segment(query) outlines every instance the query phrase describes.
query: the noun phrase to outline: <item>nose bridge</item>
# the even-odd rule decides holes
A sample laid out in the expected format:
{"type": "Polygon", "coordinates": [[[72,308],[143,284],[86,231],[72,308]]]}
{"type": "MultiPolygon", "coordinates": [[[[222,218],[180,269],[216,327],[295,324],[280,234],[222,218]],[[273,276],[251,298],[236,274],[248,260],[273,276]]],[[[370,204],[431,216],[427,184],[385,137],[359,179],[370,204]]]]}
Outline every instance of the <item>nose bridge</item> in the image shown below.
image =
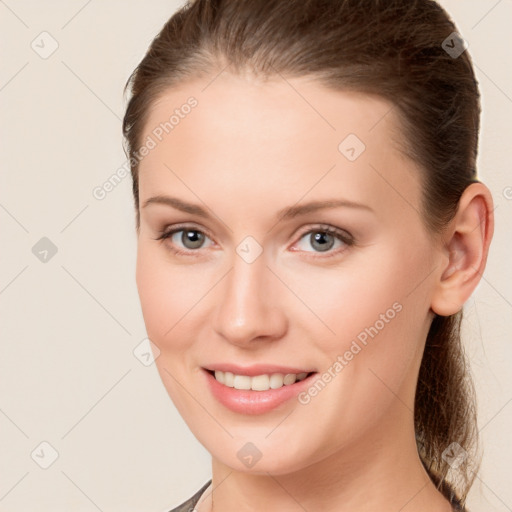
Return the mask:
{"type": "Polygon", "coordinates": [[[227,275],[221,288],[221,293],[215,318],[215,330],[226,339],[233,343],[242,344],[258,337],[265,336],[277,336],[284,325],[284,317],[282,309],[278,306],[278,282],[267,267],[264,255],[260,253],[255,259],[247,257],[252,249],[249,244],[249,251],[242,242],[233,256],[231,271],[227,275]]]}

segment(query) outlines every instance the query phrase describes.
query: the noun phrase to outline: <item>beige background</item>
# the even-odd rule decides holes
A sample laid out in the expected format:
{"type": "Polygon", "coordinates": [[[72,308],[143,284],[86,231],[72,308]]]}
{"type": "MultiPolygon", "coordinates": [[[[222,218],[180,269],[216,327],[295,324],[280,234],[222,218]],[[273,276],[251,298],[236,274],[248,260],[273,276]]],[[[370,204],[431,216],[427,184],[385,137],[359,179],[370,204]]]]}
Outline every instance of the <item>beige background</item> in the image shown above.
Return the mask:
{"type": "MultiPolygon", "coordinates": [[[[124,83],[159,29],[180,3],[175,1],[132,2],[87,0],[45,2],[0,0],[0,41],[3,57],[0,72],[1,165],[0,214],[2,237],[0,282],[1,334],[0,385],[0,512],[115,511],[166,511],[192,495],[210,476],[209,453],[194,439],[165,392],[154,365],[145,366],[132,352],[146,338],[134,277],[136,246],[130,177],[124,178],[102,201],[95,198],[92,191],[110,178],[125,162],[120,139],[124,83]],[[58,249],[56,254],[42,252],[49,244],[45,237],[58,249]],[[59,457],[46,469],[40,467],[51,463],[54,449],[59,457]],[[49,56],[53,44],[59,47],[49,56]]],[[[508,0],[444,0],[440,3],[453,15],[473,57],[483,94],[483,112],[479,163],[480,177],[494,193],[497,227],[487,269],[474,297],[467,304],[466,340],[477,384],[484,455],[483,466],[469,499],[471,512],[512,511],[510,478],[512,405],[510,329],[512,325],[511,223],[512,215],[511,130],[512,111],[511,38],[512,2],[508,0]]]]}

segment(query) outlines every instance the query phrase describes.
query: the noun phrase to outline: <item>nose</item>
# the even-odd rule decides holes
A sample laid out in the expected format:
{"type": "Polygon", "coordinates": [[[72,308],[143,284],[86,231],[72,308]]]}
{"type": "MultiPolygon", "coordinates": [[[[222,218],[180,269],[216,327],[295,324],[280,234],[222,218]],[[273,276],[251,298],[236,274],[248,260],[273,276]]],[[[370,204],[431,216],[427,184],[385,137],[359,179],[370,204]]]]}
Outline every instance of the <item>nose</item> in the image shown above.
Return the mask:
{"type": "Polygon", "coordinates": [[[274,340],[283,336],[287,328],[287,320],[283,306],[280,302],[282,284],[268,267],[263,254],[250,264],[235,254],[232,267],[218,287],[218,303],[213,322],[215,331],[228,342],[247,348],[251,347],[258,348],[261,344],[254,341],[274,340]]]}

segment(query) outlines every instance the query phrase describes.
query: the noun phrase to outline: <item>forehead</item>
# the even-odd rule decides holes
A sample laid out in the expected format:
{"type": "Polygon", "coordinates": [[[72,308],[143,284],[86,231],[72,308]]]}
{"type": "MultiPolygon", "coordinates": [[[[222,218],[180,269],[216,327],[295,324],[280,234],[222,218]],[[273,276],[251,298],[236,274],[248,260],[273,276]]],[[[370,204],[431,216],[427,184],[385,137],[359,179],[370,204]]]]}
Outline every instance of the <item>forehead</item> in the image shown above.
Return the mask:
{"type": "Polygon", "coordinates": [[[346,133],[357,133],[363,141],[385,134],[392,138],[392,132],[398,132],[399,125],[392,104],[383,98],[354,91],[339,91],[326,88],[313,78],[285,78],[280,76],[264,81],[258,79],[221,72],[219,75],[187,82],[166,91],[150,106],[148,118],[143,131],[148,134],[175,114],[172,124],[173,136],[185,131],[193,123],[193,130],[210,131],[205,143],[217,134],[230,134],[232,138],[247,140],[245,131],[249,130],[255,143],[268,139],[282,143],[284,138],[294,137],[301,138],[307,133],[311,137],[335,139],[346,133]],[[193,97],[197,105],[192,109],[187,108],[187,101],[193,97]],[[188,116],[193,121],[184,122],[188,116]],[[378,124],[381,129],[375,130],[378,124]]]}
{"type": "Polygon", "coordinates": [[[176,185],[176,176],[180,176],[206,195],[216,185],[226,194],[248,195],[265,194],[269,188],[278,189],[293,203],[310,189],[312,193],[330,190],[346,191],[347,199],[375,202],[375,195],[402,196],[414,203],[419,199],[419,173],[414,164],[399,151],[400,127],[393,105],[382,98],[355,92],[330,90],[312,79],[279,77],[264,81],[222,73],[216,76],[189,82],[168,90],[151,106],[141,139],[142,143],[151,139],[155,145],[141,162],[139,175],[141,196],[164,191],[157,188],[176,185]]]}

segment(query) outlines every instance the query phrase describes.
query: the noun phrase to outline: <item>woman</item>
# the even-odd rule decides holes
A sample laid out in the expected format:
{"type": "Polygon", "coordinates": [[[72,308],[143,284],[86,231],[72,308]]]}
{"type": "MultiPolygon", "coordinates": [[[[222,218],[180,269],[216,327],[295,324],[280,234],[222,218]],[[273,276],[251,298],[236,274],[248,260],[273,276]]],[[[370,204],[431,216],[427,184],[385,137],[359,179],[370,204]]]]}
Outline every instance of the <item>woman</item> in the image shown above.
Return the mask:
{"type": "Polygon", "coordinates": [[[158,371],[172,400],[195,436],[212,455],[212,479],[174,511],[280,510],[444,512],[462,509],[479,465],[474,392],[459,333],[463,305],[481,280],[493,231],[492,198],[488,188],[477,179],[475,166],[479,126],[479,93],[468,51],[447,14],[432,0],[374,0],[198,0],[182,7],[165,25],[128,81],[131,93],[123,125],[132,171],[138,242],[136,279],[146,328],[154,347],[158,371]]]}

